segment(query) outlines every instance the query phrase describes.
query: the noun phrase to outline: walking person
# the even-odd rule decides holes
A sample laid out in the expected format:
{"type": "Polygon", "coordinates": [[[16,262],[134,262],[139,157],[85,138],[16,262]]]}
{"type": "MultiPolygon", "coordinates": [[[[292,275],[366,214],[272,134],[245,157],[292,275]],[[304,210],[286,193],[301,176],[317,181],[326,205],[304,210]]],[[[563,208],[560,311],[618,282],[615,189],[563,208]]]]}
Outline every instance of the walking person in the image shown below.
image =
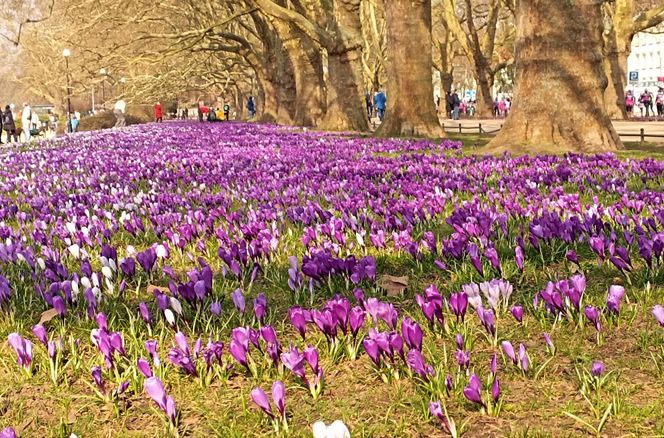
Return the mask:
{"type": "Polygon", "coordinates": [[[629,90],[625,98],[625,108],[627,115],[628,118],[631,118],[633,114],[633,110],[636,102],[635,96],[631,90],[629,90]]]}
{"type": "Polygon", "coordinates": [[[25,138],[25,141],[28,142],[31,140],[31,134],[30,132],[31,128],[32,116],[32,112],[31,108],[28,103],[24,103],[21,115],[21,128],[25,138]]]}
{"type": "Polygon", "coordinates": [[[461,102],[458,95],[454,90],[451,96],[452,106],[452,116],[453,120],[459,120],[459,114],[460,106],[461,102]]]}
{"type": "Polygon", "coordinates": [[[387,99],[385,94],[383,91],[379,91],[374,97],[374,106],[376,109],[378,117],[381,122],[384,120],[385,111],[386,107],[386,101],[387,99]]]}
{"type": "Polygon", "coordinates": [[[649,100],[649,104],[650,114],[653,116],[655,116],[654,102],[654,96],[652,92],[648,92],[649,100]]]}
{"type": "Polygon", "coordinates": [[[447,90],[445,98],[446,108],[446,117],[448,118],[452,118],[453,105],[453,101],[451,92],[447,90]]]}
{"type": "MultiPolygon", "coordinates": [[[[650,117],[650,103],[651,105],[650,98],[650,94],[647,89],[641,94],[640,99],[640,103],[642,104],[642,108],[645,108],[646,117],[650,117]]],[[[642,110],[642,114],[643,116],[643,112],[642,110]]]]}
{"type": "Polygon", "coordinates": [[[126,108],[126,104],[124,100],[120,99],[115,103],[113,113],[116,118],[116,122],[113,128],[121,128],[126,126],[125,115],[126,108]]]}
{"type": "Polygon", "coordinates": [[[657,94],[656,101],[657,115],[660,117],[664,115],[664,89],[660,88],[657,94]]]}
{"type": "Polygon", "coordinates": [[[371,122],[371,120],[373,113],[373,105],[371,97],[368,91],[365,94],[365,102],[367,113],[368,118],[371,122]]]}
{"type": "Polygon", "coordinates": [[[11,143],[12,134],[14,138],[14,143],[19,141],[12,112],[10,107],[8,104],[2,114],[3,129],[7,132],[7,143],[11,143]]]}
{"type": "Polygon", "coordinates": [[[247,107],[249,119],[253,119],[256,113],[255,102],[253,96],[249,96],[247,104],[247,107]]]}
{"type": "Polygon", "coordinates": [[[159,123],[163,122],[163,112],[162,107],[160,102],[156,102],[155,107],[154,105],[155,120],[158,124],[159,123]]]}
{"type": "Polygon", "coordinates": [[[224,103],[223,108],[224,120],[226,121],[230,120],[230,106],[228,103],[224,103]]]}

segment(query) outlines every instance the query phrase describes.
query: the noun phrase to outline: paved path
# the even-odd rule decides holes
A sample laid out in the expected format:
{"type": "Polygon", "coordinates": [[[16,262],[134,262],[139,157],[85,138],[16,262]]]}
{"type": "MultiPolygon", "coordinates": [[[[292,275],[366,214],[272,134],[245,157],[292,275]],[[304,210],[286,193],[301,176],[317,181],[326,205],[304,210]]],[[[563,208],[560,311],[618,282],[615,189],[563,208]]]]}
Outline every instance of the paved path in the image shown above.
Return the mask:
{"type": "MultiPolygon", "coordinates": [[[[613,123],[616,130],[620,134],[623,141],[639,141],[640,130],[644,128],[645,137],[645,141],[664,143],[664,121],[614,121],[613,123]],[[662,136],[662,138],[648,137],[649,134],[662,136]],[[634,134],[632,136],[624,134],[634,134]]],[[[479,124],[481,124],[484,132],[489,132],[499,130],[501,126],[505,121],[504,119],[487,119],[483,120],[477,119],[463,119],[458,121],[448,120],[444,120],[445,129],[449,132],[457,132],[461,123],[463,133],[477,133],[479,124]]]]}

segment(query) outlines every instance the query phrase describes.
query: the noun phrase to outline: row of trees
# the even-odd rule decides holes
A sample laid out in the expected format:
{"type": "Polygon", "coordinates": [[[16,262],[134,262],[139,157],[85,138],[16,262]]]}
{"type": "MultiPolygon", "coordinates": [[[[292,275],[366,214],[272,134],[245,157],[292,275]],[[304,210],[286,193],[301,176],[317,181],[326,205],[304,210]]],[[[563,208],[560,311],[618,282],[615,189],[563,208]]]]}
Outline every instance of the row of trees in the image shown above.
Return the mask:
{"type": "MultiPolygon", "coordinates": [[[[82,93],[99,81],[98,69],[104,67],[127,78],[125,93],[134,100],[177,98],[183,91],[212,89],[235,95],[239,101],[256,90],[263,120],[335,130],[368,131],[364,100],[366,92],[385,86],[389,95],[387,117],[378,133],[443,136],[433,102],[432,70],[439,70],[444,90],[450,88],[457,57],[463,56],[476,79],[478,115],[488,115],[492,106],[491,92],[497,73],[509,68],[516,72],[513,112],[500,135],[492,143],[495,149],[539,146],[570,150],[609,150],[622,147],[609,118],[624,116],[625,70],[632,39],[637,32],[653,28],[664,20],[664,0],[191,0],[14,0],[13,21],[30,27],[16,25],[1,36],[22,46],[25,73],[19,79],[37,94],[61,103],[63,95],[63,61],[55,58],[66,45],[77,54],[71,60],[75,90],[82,93]],[[42,14],[34,17],[16,12],[27,3],[42,14]]],[[[119,75],[102,78],[115,82],[119,75]]]]}

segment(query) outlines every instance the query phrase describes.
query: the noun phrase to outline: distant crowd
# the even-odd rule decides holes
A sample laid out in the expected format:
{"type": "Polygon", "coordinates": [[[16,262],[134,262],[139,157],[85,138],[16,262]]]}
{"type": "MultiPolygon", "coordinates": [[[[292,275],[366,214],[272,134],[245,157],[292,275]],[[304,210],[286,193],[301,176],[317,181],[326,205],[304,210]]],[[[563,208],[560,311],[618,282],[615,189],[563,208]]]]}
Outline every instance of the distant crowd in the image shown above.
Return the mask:
{"type": "MultiPolygon", "coordinates": [[[[54,133],[58,130],[59,117],[51,110],[44,114],[40,114],[32,109],[28,103],[24,103],[20,111],[17,111],[14,104],[5,105],[4,109],[0,108],[0,144],[23,141],[27,142],[34,138],[50,133],[54,133]],[[3,132],[5,137],[3,142],[3,132]]],[[[74,130],[78,127],[78,123],[81,114],[77,112],[72,115],[72,126],[74,130]]]]}
{"type": "Polygon", "coordinates": [[[628,117],[660,117],[664,116],[664,89],[660,87],[656,95],[646,89],[637,98],[632,90],[627,91],[625,101],[625,109],[628,117]]]}
{"type": "MultiPolygon", "coordinates": [[[[458,120],[462,117],[474,117],[476,110],[476,100],[469,98],[471,97],[460,98],[456,91],[450,91],[445,94],[444,102],[441,102],[440,95],[435,97],[436,111],[440,113],[444,111],[446,117],[452,120],[458,120]]],[[[366,109],[369,120],[377,118],[382,122],[385,116],[387,100],[386,92],[378,91],[371,95],[368,91],[365,95],[366,109]]],[[[494,118],[504,118],[508,116],[512,105],[512,98],[506,94],[495,98],[492,111],[494,118]]]]}

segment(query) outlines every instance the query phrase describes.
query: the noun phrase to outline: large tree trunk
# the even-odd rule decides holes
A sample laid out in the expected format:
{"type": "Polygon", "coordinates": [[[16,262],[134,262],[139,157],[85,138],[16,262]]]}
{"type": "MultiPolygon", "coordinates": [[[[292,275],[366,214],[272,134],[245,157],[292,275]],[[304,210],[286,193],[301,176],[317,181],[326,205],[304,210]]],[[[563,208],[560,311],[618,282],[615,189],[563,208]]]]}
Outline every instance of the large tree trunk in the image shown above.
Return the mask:
{"type": "Polygon", "coordinates": [[[292,65],[296,91],[294,123],[299,126],[316,126],[324,114],[324,107],[322,99],[323,78],[322,59],[320,51],[312,40],[294,26],[287,23],[282,23],[278,25],[289,27],[289,38],[283,40],[292,65]]]}
{"type": "Polygon", "coordinates": [[[520,0],[517,12],[516,70],[516,89],[512,111],[502,130],[488,145],[488,149],[494,151],[535,152],[553,152],[568,151],[597,152],[621,149],[623,145],[613,127],[605,109],[603,95],[607,82],[602,65],[602,17],[598,0],[520,0]]]}
{"type": "Polygon", "coordinates": [[[494,84],[494,77],[492,73],[478,67],[477,72],[477,79],[476,112],[478,118],[491,118],[493,113],[493,100],[491,92],[494,84]]]}
{"type": "Polygon", "coordinates": [[[607,53],[604,60],[604,67],[605,73],[608,79],[608,85],[605,91],[604,96],[607,114],[612,119],[618,120],[627,118],[625,106],[625,100],[627,85],[627,74],[626,69],[629,52],[622,51],[607,53]]]}
{"type": "Polygon", "coordinates": [[[387,94],[388,98],[385,120],[378,129],[377,134],[386,136],[403,135],[411,135],[433,137],[442,137],[443,133],[436,112],[433,92],[432,71],[431,0],[387,0],[386,9],[388,60],[386,68],[388,84],[387,94]]]}
{"type": "Polygon", "coordinates": [[[344,131],[367,131],[369,127],[365,103],[365,95],[362,64],[362,26],[360,18],[360,0],[334,1],[334,20],[332,24],[335,28],[331,29],[334,42],[327,48],[328,58],[327,105],[326,114],[320,125],[324,129],[344,131]]]}

